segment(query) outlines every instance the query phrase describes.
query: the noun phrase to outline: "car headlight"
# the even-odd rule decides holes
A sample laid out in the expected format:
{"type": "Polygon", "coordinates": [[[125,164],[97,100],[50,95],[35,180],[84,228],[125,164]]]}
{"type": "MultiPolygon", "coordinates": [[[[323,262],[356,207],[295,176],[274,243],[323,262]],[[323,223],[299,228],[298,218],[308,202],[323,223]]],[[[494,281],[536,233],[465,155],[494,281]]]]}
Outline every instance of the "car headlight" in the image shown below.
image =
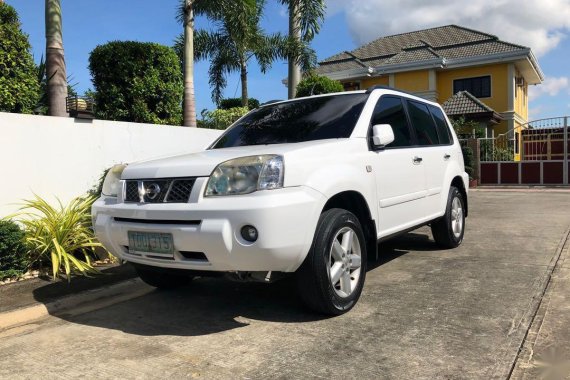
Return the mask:
{"type": "Polygon", "coordinates": [[[103,183],[102,190],[103,195],[117,197],[121,189],[120,182],[121,177],[122,173],[127,166],[126,164],[119,164],[113,166],[108,172],[105,178],[103,183]]]}
{"type": "Polygon", "coordinates": [[[274,155],[260,155],[239,158],[226,161],[218,165],[209,178],[205,193],[205,196],[217,196],[247,194],[259,190],[266,190],[275,189],[283,187],[284,164],[282,156],[274,155]]]}

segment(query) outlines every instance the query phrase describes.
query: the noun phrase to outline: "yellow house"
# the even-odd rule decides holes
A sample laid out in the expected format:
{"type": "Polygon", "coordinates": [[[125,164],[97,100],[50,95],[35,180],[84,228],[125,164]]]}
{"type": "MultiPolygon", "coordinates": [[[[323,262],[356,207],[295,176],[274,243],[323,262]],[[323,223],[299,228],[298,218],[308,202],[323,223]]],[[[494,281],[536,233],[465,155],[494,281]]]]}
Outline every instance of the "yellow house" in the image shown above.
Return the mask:
{"type": "Polygon", "coordinates": [[[446,110],[451,117],[464,115],[485,125],[488,138],[506,133],[513,139],[520,127],[528,122],[528,86],[542,83],[544,77],[537,61],[530,48],[502,41],[496,36],[455,25],[450,25],[379,38],[350,52],[342,52],[319,63],[317,73],[342,82],[346,90],[367,88],[374,85],[385,85],[409,92],[450,106],[446,110]]]}

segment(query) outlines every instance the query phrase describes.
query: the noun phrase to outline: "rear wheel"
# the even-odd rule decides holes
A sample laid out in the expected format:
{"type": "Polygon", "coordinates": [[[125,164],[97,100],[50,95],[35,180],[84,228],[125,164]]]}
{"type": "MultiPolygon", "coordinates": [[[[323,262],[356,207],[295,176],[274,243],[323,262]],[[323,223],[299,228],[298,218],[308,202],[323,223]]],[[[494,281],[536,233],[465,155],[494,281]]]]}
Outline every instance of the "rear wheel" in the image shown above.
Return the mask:
{"type": "Polygon", "coordinates": [[[135,266],[137,273],[142,280],[149,285],[161,289],[172,289],[188,285],[192,280],[194,276],[170,272],[168,270],[154,269],[147,267],[135,266]]]}
{"type": "Polygon", "coordinates": [[[361,294],[366,274],[366,244],[361,225],[355,215],[348,211],[341,209],[331,209],[324,212],[320,217],[312,246],[304,262],[296,274],[297,286],[301,297],[306,304],[315,311],[330,315],[340,315],[350,310],[357,302],[361,294]]]}
{"type": "Polygon", "coordinates": [[[448,248],[454,248],[458,246],[462,243],[464,234],[465,224],[464,201],[462,193],[456,187],[452,186],[449,192],[446,211],[443,217],[432,223],[431,227],[434,240],[443,247],[448,248]]]}

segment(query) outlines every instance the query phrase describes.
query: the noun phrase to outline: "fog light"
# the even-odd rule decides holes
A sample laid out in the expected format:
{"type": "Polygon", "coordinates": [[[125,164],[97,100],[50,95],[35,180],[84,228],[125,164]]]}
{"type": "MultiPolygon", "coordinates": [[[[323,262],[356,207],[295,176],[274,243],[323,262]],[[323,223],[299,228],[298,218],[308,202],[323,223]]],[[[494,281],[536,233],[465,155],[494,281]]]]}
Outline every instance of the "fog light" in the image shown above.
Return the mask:
{"type": "Polygon", "coordinates": [[[258,232],[256,228],[250,225],[247,225],[241,228],[241,235],[243,239],[249,242],[255,242],[258,238],[258,232]]]}

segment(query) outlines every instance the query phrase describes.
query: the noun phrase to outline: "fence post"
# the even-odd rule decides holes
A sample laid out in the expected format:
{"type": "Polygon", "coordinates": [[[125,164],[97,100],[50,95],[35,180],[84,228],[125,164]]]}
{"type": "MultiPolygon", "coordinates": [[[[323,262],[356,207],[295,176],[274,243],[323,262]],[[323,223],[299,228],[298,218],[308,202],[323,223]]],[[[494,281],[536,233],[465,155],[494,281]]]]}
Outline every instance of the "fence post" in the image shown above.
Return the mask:
{"type": "Polygon", "coordinates": [[[568,185],[568,116],[565,116],[564,119],[564,163],[562,166],[564,170],[563,176],[564,180],[563,184],[568,185]]]}

